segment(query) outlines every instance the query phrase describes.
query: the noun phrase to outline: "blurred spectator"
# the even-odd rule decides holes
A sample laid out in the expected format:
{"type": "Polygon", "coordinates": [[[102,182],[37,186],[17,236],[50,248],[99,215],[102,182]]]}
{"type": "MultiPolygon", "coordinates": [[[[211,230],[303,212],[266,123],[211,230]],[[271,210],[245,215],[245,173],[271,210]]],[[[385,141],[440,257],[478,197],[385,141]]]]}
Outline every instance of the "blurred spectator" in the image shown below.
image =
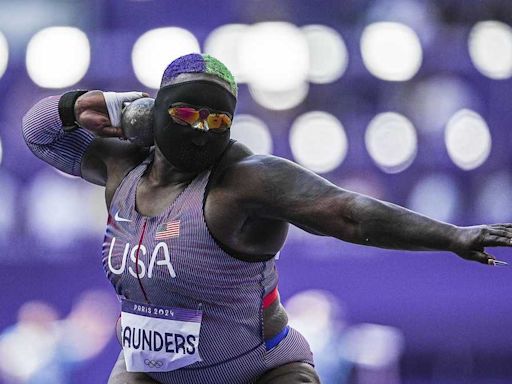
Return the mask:
{"type": "Polygon", "coordinates": [[[66,318],[60,319],[55,308],[43,301],[30,301],[22,305],[18,312],[18,322],[7,329],[0,335],[0,376],[6,384],[64,384],[72,382],[71,375],[74,368],[84,361],[92,358],[102,351],[112,336],[116,316],[117,308],[110,295],[99,291],[89,291],[79,298],[66,318]]]}
{"type": "Polygon", "coordinates": [[[293,296],[286,302],[285,307],[289,316],[289,324],[303,334],[308,341],[314,355],[315,367],[323,384],[342,384],[349,383],[349,378],[354,365],[342,356],[343,342],[343,335],[347,327],[345,312],[341,304],[328,292],[320,290],[308,290],[300,292],[293,296]]]}
{"type": "Polygon", "coordinates": [[[344,359],[353,363],[355,368],[353,384],[397,384],[401,383],[400,376],[400,360],[404,347],[404,338],[401,331],[393,327],[374,324],[368,324],[364,323],[353,326],[346,330],[343,340],[343,348],[341,352],[344,359]]]}
{"type": "Polygon", "coordinates": [[[404,342],[401,331],[392,327],[373,324],[361,324],[349,326],[347,321],[346,312],[340,302],[331,293],[321,290],[309,290],[300,292],[289,299],[285,306],[290,318],[290,325],[300,331],[307,339],[314,354],[315,366],[323,384],[400,384],[399,364],[404,342]]]}

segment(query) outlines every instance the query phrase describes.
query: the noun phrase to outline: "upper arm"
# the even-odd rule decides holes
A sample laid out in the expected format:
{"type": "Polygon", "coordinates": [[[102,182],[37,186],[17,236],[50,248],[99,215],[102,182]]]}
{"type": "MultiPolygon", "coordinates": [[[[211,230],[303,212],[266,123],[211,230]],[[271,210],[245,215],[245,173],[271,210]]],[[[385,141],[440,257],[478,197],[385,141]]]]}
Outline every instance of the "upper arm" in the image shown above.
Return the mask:
{"type": "Polygon", "coordinates": [[[360,234],[353,232],[359,230],[353,210],[354,203],[360,195],[340,188],[314,173],[290,161],[272,156],[252,156],[234,165],[227,173],[226,183],[230,183],[233,190],[233,198],[237,200],[241,206],[248,211],[248,215],[288,222],[315,234],[326,235],[344,239],[352,239],[359,238],[360,234]]]}

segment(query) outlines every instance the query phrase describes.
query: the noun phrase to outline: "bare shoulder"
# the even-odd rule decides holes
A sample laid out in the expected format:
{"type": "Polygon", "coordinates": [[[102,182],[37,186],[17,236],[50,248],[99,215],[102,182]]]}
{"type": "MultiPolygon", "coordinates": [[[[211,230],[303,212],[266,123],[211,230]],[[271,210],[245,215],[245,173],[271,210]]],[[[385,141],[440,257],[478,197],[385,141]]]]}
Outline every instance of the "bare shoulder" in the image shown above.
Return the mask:
{"type": "Polygon", "coordinates": [[[284,191],[292,185],[300,184],[302,180],[323,184],[330,184],[328,181],[292,161],[277,156],[269,155],[262,155],[250,153],[246,153],[242,156],[233,156],[224,166],[222,170],[222,177],[221,181],[223,186],[245,191],[250,194],[261,193],[262,191],[279,193],[278,189],[284,191]]]}
{"type": "Polygon", "coordinates": [[[227,151],[214,169],[210,181],[209,186],[208,199],[212,200],[212,197],[220,197],[222,202],[233,202],[244,199],[247,192],[251,190],[251,186],[255,187],[257,183],[255,177],[261,162],[265,162],[266,155],[256,155],[246,146],[236,141],[227,151]]]}
{"type": "Polygon", "coordinates": [[[235,142],[229,148],[215,169],[212,182],[212,187],[230,188],[242,186],[242,181],[257,169],[258,162],[263,161],[268,156],[262,155],[256,155],[245,145],[239,142],[235,142]]]}
{"type": "Polygon", "coordinates": [[[295,223],[295,219],[298,213],[315,208],[332,206],[335,201],[339,201],[346,196],[346,192],[326,179],[292,161],[280,157],[269,155],[256,155],[252,154],[234,160],[226,167],[218,183],[218,188],[226,198],[225,201],[230,201],[253,216],[280,219],[295,223]]]}
{"type": "Polygon", "coordinates": [[[270,155],[258,155],[241,152],[240,156],[229,157],[223,167],[209,196],[210,202],[208,209],[209,224],[218,224],[216,229],[226,227],[225,221],[217,220],[217,216],[226,216],[238,223],[253,223],[266,230],[277,222],[290,223],[317,235],[335,235],[339,229],[340,217],[350,209],[351,194],[322,177],[287,159],[270,155]]]}

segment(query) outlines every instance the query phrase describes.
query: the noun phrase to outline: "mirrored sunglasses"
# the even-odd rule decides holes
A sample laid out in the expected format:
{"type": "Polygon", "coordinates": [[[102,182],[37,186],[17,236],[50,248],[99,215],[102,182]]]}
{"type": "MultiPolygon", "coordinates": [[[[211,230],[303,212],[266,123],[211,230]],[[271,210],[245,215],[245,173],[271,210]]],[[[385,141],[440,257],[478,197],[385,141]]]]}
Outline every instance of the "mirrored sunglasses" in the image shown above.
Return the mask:
{"type": "Polygon", "coordinates": [[[176,106],[168,109],[168,112],[172,119],[178,123],[186,124],[190,125],[194,128],[206,131],[211,130],[218,132],[223,132],[230,128],[232,121],[231,117],[227,114],[222,112],[212,111],[205,107],[198,108],[189,106],[176,106]]]}

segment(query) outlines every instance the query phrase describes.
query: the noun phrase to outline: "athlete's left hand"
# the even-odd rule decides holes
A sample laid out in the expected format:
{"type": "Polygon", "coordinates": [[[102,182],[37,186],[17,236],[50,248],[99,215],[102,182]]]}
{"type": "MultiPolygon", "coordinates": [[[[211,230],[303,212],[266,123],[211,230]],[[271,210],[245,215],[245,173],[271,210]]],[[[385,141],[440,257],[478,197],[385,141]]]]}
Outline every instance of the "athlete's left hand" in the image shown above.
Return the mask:
{"type": "Polygon", "coordinates": [[[454,240],[452,250],[459,256],[467,260],[475,261],[489,265],[507,265],[506,262],[497,260],[494,256],[485,251],[485,247],[508,246],[512,246],[512,224],[501,224],[483,225],[468,227],[459,227],[456,236],[454,240]]]}

